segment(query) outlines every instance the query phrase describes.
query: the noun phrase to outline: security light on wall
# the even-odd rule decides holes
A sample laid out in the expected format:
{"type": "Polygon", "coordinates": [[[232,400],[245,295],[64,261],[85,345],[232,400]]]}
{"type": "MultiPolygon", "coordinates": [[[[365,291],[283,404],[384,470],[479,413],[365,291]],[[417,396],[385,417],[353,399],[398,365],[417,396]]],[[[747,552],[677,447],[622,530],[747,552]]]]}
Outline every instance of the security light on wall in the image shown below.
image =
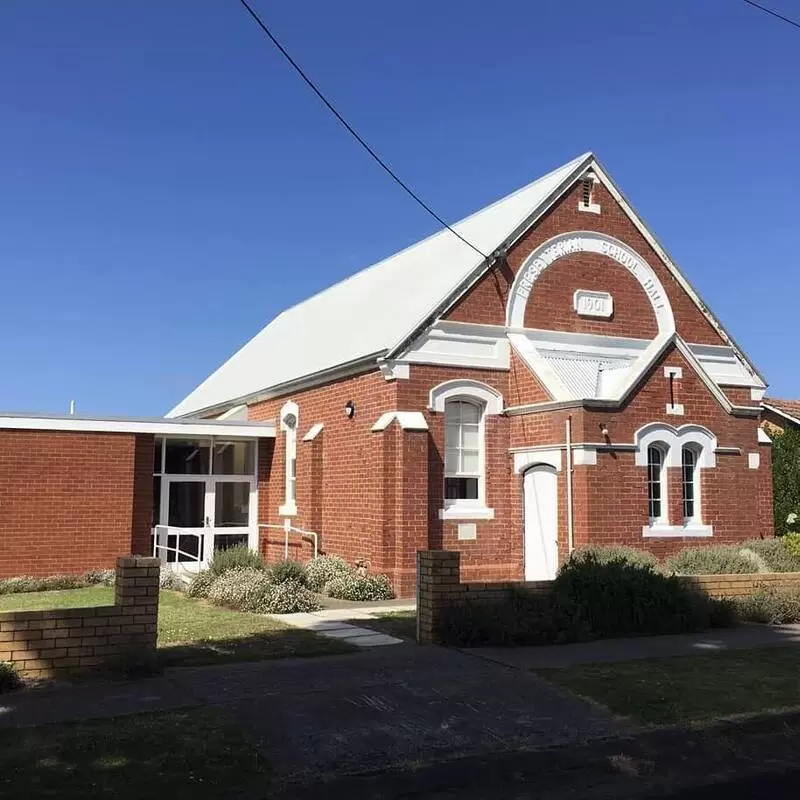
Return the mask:
{"type": "Polygon", "coordinates": [[[345,413],[348,418],[353,418],[355,411],[355,406],[352,400],[348,400],[344,407],[345,413]]]}
{"type": "Polygon", "coordinates": [[[606,424],[604,423],[600,423],[599,428],[600,428],[600,432],[603,437],[607,439],[609,436],[609,430],[606,424]]]}

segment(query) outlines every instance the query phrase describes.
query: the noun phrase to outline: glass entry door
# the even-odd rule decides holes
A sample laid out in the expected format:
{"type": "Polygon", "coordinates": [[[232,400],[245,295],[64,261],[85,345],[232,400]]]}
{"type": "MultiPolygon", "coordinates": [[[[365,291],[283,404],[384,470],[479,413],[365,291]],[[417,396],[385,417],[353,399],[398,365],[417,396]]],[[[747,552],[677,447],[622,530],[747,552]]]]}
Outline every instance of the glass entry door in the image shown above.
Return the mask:
{"type": "Polygon", "coordinates": [[[195,564],[198,568],[205,567],[215,551],[241,544],[257,547],[258,537],[256,520],[255,480],[212,476],[165,476],[161,492],[160,520],[155,530],[159,551],[168,563],[178,563],[188,568],[195,564]]]}

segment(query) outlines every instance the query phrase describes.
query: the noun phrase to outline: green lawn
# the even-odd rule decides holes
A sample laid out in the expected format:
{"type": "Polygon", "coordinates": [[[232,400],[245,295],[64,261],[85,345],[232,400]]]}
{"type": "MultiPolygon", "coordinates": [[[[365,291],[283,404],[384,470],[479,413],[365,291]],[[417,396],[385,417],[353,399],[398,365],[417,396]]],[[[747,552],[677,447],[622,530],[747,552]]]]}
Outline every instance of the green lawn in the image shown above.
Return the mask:
{"type": "MultiPolygon", "coordinates": [[[[202,600],[189,598],[179,592],[161,591],[159,602],[158,643],[160,660],[164,666],[180,666],[352,652],[358,649],[348,643],[314,634],[265,617],[216,607],[202,600]]],[[[6,595],[0,596],[0,611],[33,610],[114,604],[114,589],[107,587],[90,588],[6,595]]]]}
{"type": "Polygon", "coordinates": [[[709,720],[724,716],[757,712],[800,706],[800,647],[788,646],[753,650],[730,651],[714,654],[633,661],[619,663],[582,665],[563,669],[537,670],[541,676],[606,706],[614,712],[649,724],[667,724],[709,720]]]}
{"type": "Polygon", "coordinates": [[[243,796],[267,796],[268,768],[263,758],[244,734],[219,711],[210,709],[194,709],[178,712],[146,714],[67,724],[60,724],[0,731],[0,796],[5,800],[86,800],[92,798],[138,799],[144,796],[174,800],[205,800],[243,796]]]}
{"type": "Polygon", "coordinates": [[[353,624],[369,628],[394,637],[416,640],[416,611],[398,611],[396,612],[388,612],[377,615],[374,619],[354,620],[353,624]]]}

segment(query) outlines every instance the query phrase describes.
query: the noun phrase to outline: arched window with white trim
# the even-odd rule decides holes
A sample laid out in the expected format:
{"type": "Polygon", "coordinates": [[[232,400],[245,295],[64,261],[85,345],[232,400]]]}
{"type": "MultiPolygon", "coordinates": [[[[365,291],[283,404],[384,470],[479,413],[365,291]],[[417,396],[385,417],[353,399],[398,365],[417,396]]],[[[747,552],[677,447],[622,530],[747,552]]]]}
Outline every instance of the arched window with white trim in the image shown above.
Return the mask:
{"type": "Polygon", "coordinates": [[[647,480],[648,516],[650,525],[668,524],[668,497],[666,487],[666,465],[667,447],[661,443],[655,443],[647,447],[647,480]]]}
{"type": "Polygon", "coordinates": [[[444,492],[446,505],[477,505],[482,502],[483,492],[483,439],[482,408],[477,402],[461,399],[452,399],[445,402],[445,435],[444,492]]]}
{"type": "Polygon", "coordinates": [[[691,444],[682,446],[681,459],[683,516],[685,526],[701,522],[700,503],[700,473],[698,466],[700,454],[696,445],[691,444]]]}
{"type": "Polygon", "coordinates": [[[293,516],[297,513],[296,500],[296,483],[297,433],[299,421],[299,410],[297,404],[292,402],[287,402],[281,410],[280,418],[281,428],[284,434],[285,473],[284,480],[284,502],[279,509],[279,514],[283,516],[293,516]]]}

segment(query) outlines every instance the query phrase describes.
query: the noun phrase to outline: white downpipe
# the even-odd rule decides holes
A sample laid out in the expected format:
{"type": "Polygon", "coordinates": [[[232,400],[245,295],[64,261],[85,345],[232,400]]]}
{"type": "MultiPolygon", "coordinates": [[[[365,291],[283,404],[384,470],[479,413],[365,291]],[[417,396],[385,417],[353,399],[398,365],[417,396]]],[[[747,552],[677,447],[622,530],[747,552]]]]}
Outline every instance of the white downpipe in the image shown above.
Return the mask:
{"type": "Polygon", "coordinates": [[[574,549],[573,505],[573,488],[572,443],[571,416],[568,416],[565,423],[566,430],[565,434],[566,442],[566,468],[567,490],[567,515],[568,537],[568,554],[571,555],[574,549]]]}

